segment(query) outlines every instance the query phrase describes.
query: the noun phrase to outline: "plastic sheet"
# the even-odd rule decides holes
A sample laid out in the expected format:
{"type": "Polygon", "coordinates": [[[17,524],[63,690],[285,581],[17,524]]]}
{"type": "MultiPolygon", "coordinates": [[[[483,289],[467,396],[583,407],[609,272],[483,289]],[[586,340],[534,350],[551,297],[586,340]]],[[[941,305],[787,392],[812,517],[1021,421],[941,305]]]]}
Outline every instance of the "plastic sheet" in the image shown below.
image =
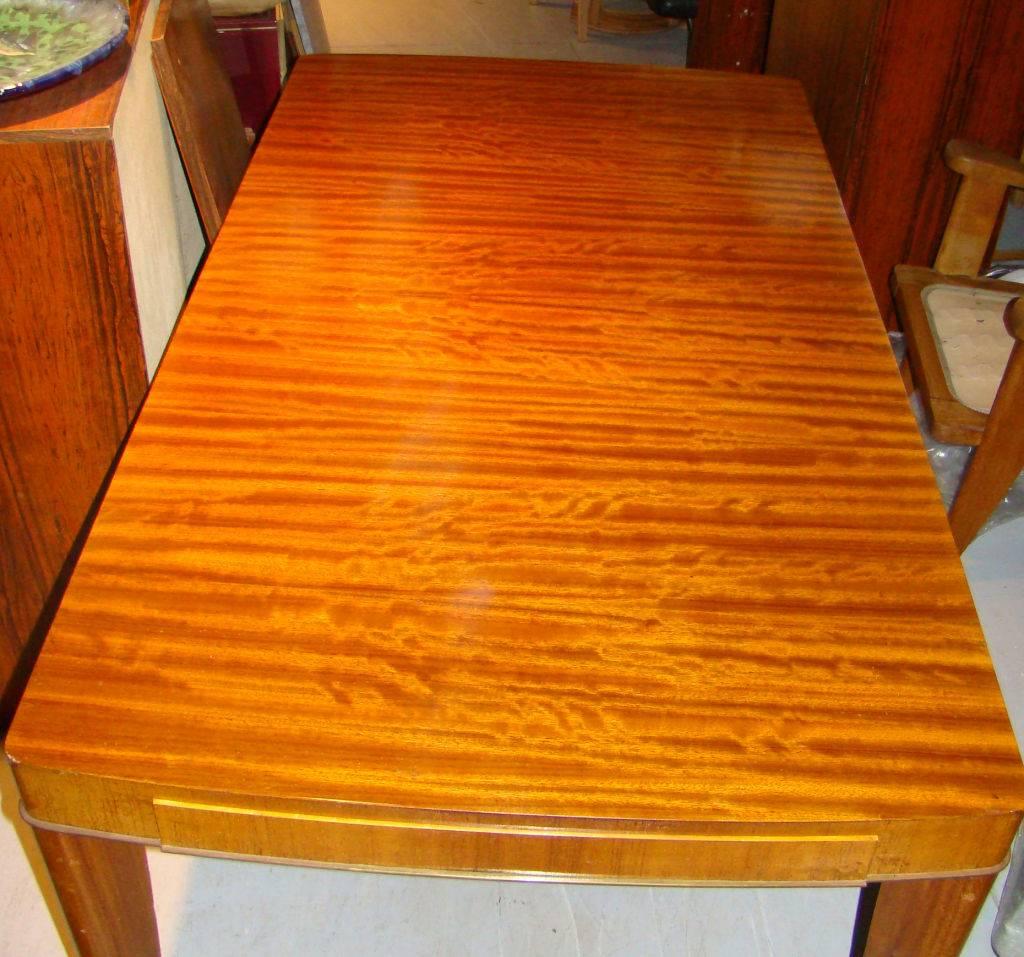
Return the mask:
{"type": "MultiPolygon", "coordinates": [[[[951,506],[973,451],[969,446],[944,444],[936,441],[929,433],[927,427],[927,417],[919,393],[915,391],[909,398],[940,493],[947,510],[951,506]]],[[[1024,515],[1024,473],[1022,473],[1011,487],[1007,495],[993,512],[979,534],[1024,515]]],[[[901,333],[890,333],[890,339],[897,362],[902,362],[907,350],[901,333]]]]}
{"type": "Polygon", "coordinates": [[[1010,868],[1002,894],[991,938],[991,945],[998,957],[1022,957],[1024,953],[1024,842],[1019,833],[1013,848],[1010,868]]]}

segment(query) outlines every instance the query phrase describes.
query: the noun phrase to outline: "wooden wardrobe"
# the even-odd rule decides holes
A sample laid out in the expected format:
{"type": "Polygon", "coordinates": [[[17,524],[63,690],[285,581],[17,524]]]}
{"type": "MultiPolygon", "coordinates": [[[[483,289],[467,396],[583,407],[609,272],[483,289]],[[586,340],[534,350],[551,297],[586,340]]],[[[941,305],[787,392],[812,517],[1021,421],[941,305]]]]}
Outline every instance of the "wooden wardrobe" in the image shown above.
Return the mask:
{"type": "Polygon", "coordinates": [[[1024,7],[1019,0],[775,0],[766,59],[766,72],[795,77],[804,83],[881,311],[891,326],[895,323],[889,290],[890,272],[896,263],[929,264],[934,257],[952,200],[957,178],[944,167],[941,152],[949,138],[963,137],[1012,155],[1019,155],[1024,137],[1024,7]]]}

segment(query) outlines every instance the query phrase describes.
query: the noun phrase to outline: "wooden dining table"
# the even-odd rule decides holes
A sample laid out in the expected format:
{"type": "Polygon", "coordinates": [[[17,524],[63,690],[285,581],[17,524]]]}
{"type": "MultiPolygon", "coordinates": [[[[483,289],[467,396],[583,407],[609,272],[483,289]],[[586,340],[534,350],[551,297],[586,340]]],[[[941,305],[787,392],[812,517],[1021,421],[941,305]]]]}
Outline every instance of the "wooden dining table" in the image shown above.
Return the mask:
{"type": "Polygon", "coordinates": [[[83,954],[149,955],[159,951],[143,844],[179,852],[390,872],[657,885],[862,885],[857,948],[871,955],[955,955],[1007,853],[1024,807],[1024,770],[956,551],[872,294],[801,88],[787,79],[602,64],[420,57],[309,56],[298,63],[182,317],[109,489],[5,743],[24,805],[83,954]]]}

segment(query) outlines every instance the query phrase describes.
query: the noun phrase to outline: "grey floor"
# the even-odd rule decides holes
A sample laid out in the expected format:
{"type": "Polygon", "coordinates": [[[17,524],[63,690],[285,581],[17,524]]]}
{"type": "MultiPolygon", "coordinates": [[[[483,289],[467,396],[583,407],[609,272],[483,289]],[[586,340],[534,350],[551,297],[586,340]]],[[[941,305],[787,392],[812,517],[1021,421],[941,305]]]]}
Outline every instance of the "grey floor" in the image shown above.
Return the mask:
{"type": "MultiPolygon", "coordinates": [[[[686,31],[682,28],[641,36],[622,37],[593,33],[586,43],[577,41],[569,3],[564,0],[540,0],[535,5],[526,0],[377,0],[372,3],[356,3],[345,0],[323,0],[323,8],[332,52],[357,52],[518,57],[540,59],[583,60],[680,66],[685,64],[686,31]]],[[[642,0],[606,0],[609,6],[646,10],[642,0]]]]}
{"type": "MultiPolygon", "coordinates": [[[[522,957],[679,955],[683,957],[846,957],[858,892],[853,888],[756,890],[588,887],[371,875],[181,857],[153,851],[150,858],[164,957],[360,955],[364,957],[522,957]]],[[[325,13],[335,52],[382,52],[581,59],[683,65],[686,35],[680,30],[629,39],[595,36],[588,44],[575,41],[568,5],[520,0],[379,0],[371,3],[327,3],[325,13]]],[[[968,551],[964,562],[1017,733],[1024,736],[1024,518],[983,535],[968,551]]],[[[55,957],[64,952],[25,851],[24,828],[17,821],[9,771],[0,771],[3,813],[0,830],[0,956],[55,957]]],[[[965,952],[970,957],[987,957],[996,901],[991,895],[965,952]]]]}

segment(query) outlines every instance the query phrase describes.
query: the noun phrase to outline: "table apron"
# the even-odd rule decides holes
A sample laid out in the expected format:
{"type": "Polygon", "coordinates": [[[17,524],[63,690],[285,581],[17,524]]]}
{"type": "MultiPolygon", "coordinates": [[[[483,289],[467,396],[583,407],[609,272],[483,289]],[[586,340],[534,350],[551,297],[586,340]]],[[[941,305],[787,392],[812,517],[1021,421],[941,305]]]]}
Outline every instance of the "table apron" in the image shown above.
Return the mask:
{"type": "Polygon", "coordinates": [[[197,848],[227,856],[270,858],[346,867],[533,879],[608,881],[647,883],[863,883],[867,877],[878,839],[872,835],[778,835],[752,836],[665,834],[594,829],[550,828],[349,818],[250,809],[159,799],[153,803],[163,849],[193,852],[197,848]]]}

